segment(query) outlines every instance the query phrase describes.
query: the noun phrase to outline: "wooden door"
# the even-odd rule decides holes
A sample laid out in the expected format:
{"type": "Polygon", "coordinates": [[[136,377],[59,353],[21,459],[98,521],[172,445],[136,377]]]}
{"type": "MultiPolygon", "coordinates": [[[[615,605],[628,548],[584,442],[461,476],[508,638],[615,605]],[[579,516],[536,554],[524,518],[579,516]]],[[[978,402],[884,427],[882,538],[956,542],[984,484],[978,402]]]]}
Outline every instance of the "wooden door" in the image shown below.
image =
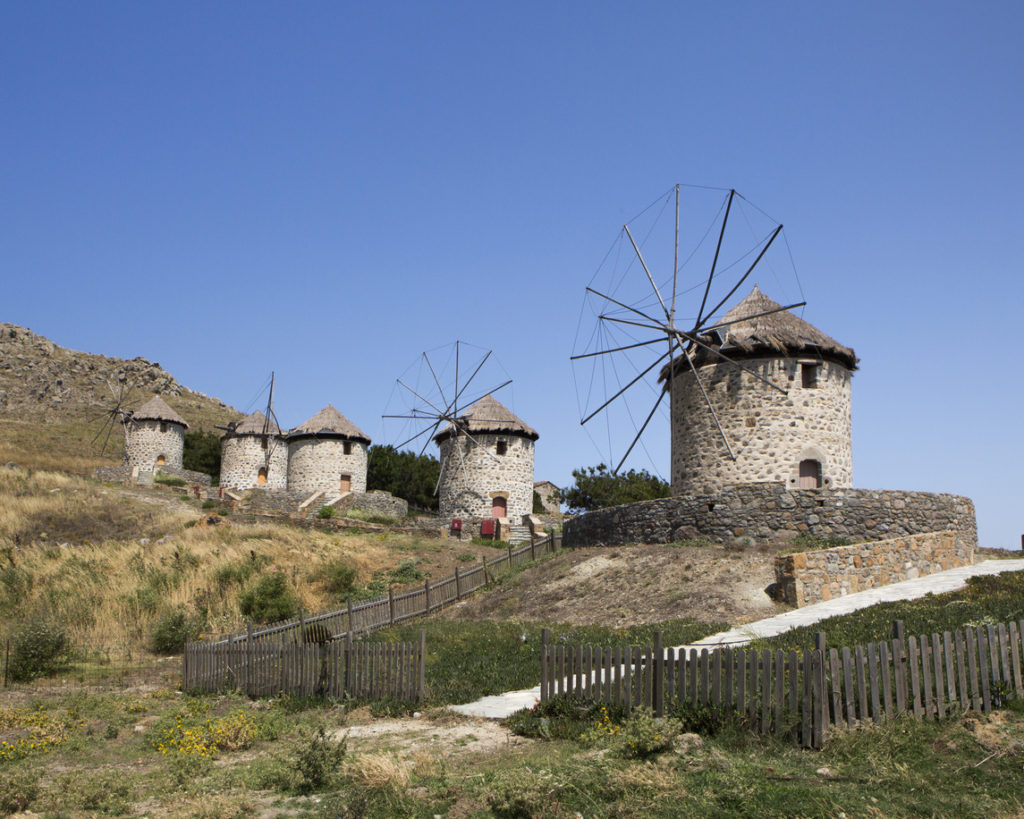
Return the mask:
{"type": "Polygon", "coordinates": [[[821,484],[821,465],[819,461],[811,459],[800,461],[799,470],[799,489],[813,489],[820,488],[821,484]]]}
{"type": "Polygon", "coordinates": [[[496,497],[492,499],[491,518],[503,518],[507,516],[507,500],[502,497],[496,497]]]}
{"type": "Polygon", "coordinates": [[[258,469],[257,482],[258,485],[263,486],[267,484],[267,470],[264,466],[258,469]]]}
{"type": "Polygon", "coordinates": [[[166,464],[166,457],[162,454],[157,457],[156,462],[156,466],[162,466],[166,464]]]}
{"type": "Polygon", "coordinates": [[[340,477],[340,486],[339,488],[341,493],[350,492],[351,490],[351,474],[342,474],[340,477]]]}

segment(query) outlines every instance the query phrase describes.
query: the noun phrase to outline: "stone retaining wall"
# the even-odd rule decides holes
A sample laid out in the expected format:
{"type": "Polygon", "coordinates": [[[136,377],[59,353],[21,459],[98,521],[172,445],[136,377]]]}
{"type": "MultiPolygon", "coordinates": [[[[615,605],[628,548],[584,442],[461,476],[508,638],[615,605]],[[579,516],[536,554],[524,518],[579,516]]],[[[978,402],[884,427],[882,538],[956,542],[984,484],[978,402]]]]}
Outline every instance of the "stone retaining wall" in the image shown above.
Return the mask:
{"type": "Polygon", "coordinates": [[[787,490],[782,485],[764,483],[728,487],[716,494],[657,499],[593,511],[564,522],[565,547],[671,542],[702,537],[726,543],[784,543],[803,533],[824,537],[843,537],[853,541],[879,540],[929,532],[957,531],[971,548],[978,544],[973,502],[968,498],[956,495],[901,491],[849,489],[787,490]]]}
{"type": "Polygon", "coordinates": [[[974,561],[974,543],[959,532],[948,531],[923,534],[821,550],[777,556],[775,566],[778,597],[788,603],[799,607],[851,593],[906,580],[960,566],[971,565],[974,561]]]}
{"type": "Polygon", "coordinates": [[[404,499],[398,498],[385,491],[379,490],[372,490],[364,493],[353,493],[344,497],[333,505],[336,510],[343,513],[352,509],[356,509],[366,512],[387,515],[397,519],[403,519],[408,513],[408,503],[404,499]]]}
{"type": "MultiPolygon", "coordinates": [[[[125,483],[130,482],[133,466],[123,464],[118,466],[95,466],[92,473],[93,478],[104,482],[125,483]]],[[[182,478],[188,485],[198,485],[207,487],[211,486],[211,477],[207,474],[163,464],[155,471],[159,474],[171,475],[182,478]]],[[[153,473],[146,470],[140,470],[139,475],[140,483],[152,484],[153,473]]]]}

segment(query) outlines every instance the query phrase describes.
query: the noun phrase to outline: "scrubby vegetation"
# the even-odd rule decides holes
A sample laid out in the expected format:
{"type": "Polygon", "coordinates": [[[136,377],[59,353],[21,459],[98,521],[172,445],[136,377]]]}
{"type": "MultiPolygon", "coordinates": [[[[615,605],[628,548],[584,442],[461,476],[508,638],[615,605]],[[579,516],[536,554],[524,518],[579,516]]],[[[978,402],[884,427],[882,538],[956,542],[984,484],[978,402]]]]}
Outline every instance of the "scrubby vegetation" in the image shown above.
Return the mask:
{"type": "Polygon", "coordinates": [[[595,467],[585,467],[573,470],[574,484],[561,492],[561,499],[573,513],[581,512],[645,500],[668,497],[670,493],[670,487],[666,481],[643,470],[613,474],[603,462],[595,467]]]}

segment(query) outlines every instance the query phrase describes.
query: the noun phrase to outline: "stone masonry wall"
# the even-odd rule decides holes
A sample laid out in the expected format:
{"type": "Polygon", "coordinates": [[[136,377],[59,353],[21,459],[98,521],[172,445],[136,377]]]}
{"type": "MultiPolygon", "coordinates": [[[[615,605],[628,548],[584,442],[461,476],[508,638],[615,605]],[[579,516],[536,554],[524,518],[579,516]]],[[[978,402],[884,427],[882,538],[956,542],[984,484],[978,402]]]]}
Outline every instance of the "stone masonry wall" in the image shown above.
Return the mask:
{"type": "Polygon", "coordinates": [[[366,492],[354,493],[344,497],[333,505],[340,512],[356,509],[367,512],[386,515],[400,519],[404,519],[408,512],[408,503],[404,499],[396,497],[385,491],[377,490],[366,492]]]}
{"type": "Polygon", "coordinates": [[[352,492],[361,493],[366,491],[367,459],[367,445],[361,442],[324,437],[318,438],[305,437],[290,441],[288,447],[287,485],[289,489],[335,492],[339,491],[341,474],[350,475],[352,492]],[[346,455],[343,450],[346,443],[350,445],[350,454],[346,455]]]}
{"type": "MultiPolygon", "coordinates": [[[[94,479],[106,482],[127,482],[131,479],[133,467],[129,465],[124,464],[117,466],[98,466],[93,468],[92,475],[94,479]]],[[[212,484],[210,475],[177,467],[160,466],[155,472],[181,477],[187,484],[208,487],[212,484]]],[[[153,471],[140,469],[140,481],[148,484],[152,482],[153,471]]]]}
{"type": "Polygon", "coordinates": [[[977,537],[973,503],[969,498],[947,494],[882,490],[843,489],[790,491],[776,484],[751,484],[726,488],[719,493],[652,500],[593,511],[567,521],[564,526],[565,546],[621,545],[635,543],[662,543],[701,537],[723,542],[784,543],[802,532],[824,537],[837,536],[855,540],[880,540],[907,535],[951,530],[962,533],[966,543],[976,546],[977,537]]]}
{"type": "Polygon", "coordinates": [[[499,492],[507,495],[506,517],[517,522],[532,511],[534,468],[534,441],[523,436],[508,434],[472,434],[476,443],[463,436],[445,438],[440,444],[442,472],[439,490],[439,516],[445,518],[490,517],[493,497],[499,492]],[[504,455],[497,455],[497,445],[500,440],[506,442],[507,449],[504,455]],[[461,446],[462,456],[461,460],[456,445],[461,446]]]}
{"type": "Polygon", "coordinates": [[[970,565],[974,563],[974,544],[959,531],[929,533],[809,552],[778,556],[775,561],[776,578],[780,596],[788,603],[798,607],[835,598],[842,595],[918,577],[955,567],[970,565]]]}
{"type": "Polygon", "coordinates": [[[128,466],[137,466],[144,470],[151,471],[155,468],[158,458],[162,455],[166,462],[162,466],[182,469],[185,428],[179,424],[152,420],[130,421],[127,425],[124,458],[128,466]],[[160,431],[162,422],[165,431],[160,431]]]}
{"type": "Polygon", "coordinates": [[[222,456],[220,476],[220,486],[236,489],[258,488],[258,473],[260,468],[268,466],[266,487],[270,489],[285,489],[287,485],[288,457],[288,448],[284,439],[269,440],[270,453],[269,466],[267,462],[267,451],[262,448],[262,437],[257,435],[240,435],[225,437],[222,441],[222,456]]]}
{"type": "Polygon", "coordinates": [[[851,421],[850,402],[852,373],[840,364],[824,360],[818,368],[817,387],[802,388],[800,360],[793,358],[743,359],[742,365],[789,391],[786,396],[729,363],[711,364],[699,368],[701,380],[736,457],[731,459],[713,417],[690,369],[681,370],[674,376],[672,392],[672,495],[683,495],[718,491],[726,485],[757,482],[778,482],[789,488],[798,489],[799,462],[808,458],[821,461],[824,488],[852,487],[851,421]]]}

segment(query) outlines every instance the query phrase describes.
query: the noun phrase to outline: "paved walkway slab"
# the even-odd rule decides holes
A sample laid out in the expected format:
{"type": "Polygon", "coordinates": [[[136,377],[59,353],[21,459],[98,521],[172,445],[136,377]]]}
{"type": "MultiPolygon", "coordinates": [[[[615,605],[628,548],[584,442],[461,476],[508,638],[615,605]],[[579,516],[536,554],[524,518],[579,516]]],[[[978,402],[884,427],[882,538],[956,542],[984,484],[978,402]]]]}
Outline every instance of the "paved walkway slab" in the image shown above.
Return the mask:
{"type": "MultiPolygon", "coordinates": [[[[810,625],[833,616],[844,614],[882,602],[917,599],[931,593],[939,594],[961,588],[970,576],[1024,570],[1024,559],[990,560],[851,594],[807,606],[706,637],[688,646],[677,646],[677,650],[698,650],[711,647],[745,645],[753,639],[775,636],[797,627],[810,625]]],[[[539,685],[534,688],[485,697],[471,703],[450,706],[451,710],[470,716],[494,719],[504,719],[516,711],[531,706],[540,699],[539,685]]]]}

